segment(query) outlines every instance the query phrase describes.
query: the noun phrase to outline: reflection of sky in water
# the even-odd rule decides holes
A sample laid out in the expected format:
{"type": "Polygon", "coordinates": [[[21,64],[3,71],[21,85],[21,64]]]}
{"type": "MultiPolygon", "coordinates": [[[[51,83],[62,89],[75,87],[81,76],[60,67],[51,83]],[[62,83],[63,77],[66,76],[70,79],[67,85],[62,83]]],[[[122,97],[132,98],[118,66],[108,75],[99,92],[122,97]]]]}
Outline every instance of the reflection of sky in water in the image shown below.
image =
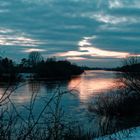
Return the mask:
{"type": "Polygon", "coordinates": [[[78,92],[79,90],[79,96],[80,100],[85,101],[83,100],[87,100],[94,96],[94,95],[99,94],[103,92],[107,92],[105,91],[110,90],[114,88],[115,87],[116,87],[115,79],[113,78],[114,74],[115,73],[110,72],[100,71],[91,71],[89,72],[89,71],[87,72],[81,76],[77,78],[72,79],[69,83],[69,85],[68,83],[69,89],[73,89],[73,88],[77,90],[78,92]]]}
{"type": "MultiPolygon", "coordinates": [[[[72,79],[68,82],[45,82],[33,82],[25,84],[22,85],[24,86],[20,86],[14,93],[12,93],[11,99],[17,103],[25,103],[29,102],[32,95],[32,93],[37,93],[38,98],[41,97],[49,96],[53,93],[57,91],[57,88],[62,90],[73,90],[77,91],[79,100],[84,101],[84,100],[88,101],[93,95],[93,97],[97,94],[101,94],[99,93],[105,92],[114,88],[115,87],[116,87],[115,77],[113,72],[105,71],[86,71],[85,73],[78,77],[76,77],[72,79]]],[[[4,94],[4,90],[2,87],[0,91],[2,97],[3,92],[4,94]]]]}

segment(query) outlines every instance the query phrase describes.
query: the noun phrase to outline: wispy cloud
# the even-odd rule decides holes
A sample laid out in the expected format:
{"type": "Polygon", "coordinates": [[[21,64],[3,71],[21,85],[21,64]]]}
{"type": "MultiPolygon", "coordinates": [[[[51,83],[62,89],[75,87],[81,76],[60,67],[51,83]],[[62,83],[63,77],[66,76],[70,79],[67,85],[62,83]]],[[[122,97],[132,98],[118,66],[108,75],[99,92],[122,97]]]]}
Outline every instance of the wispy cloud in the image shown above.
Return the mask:
{"type": "Polygon", "coordinates": [[[57,53],[53,56],[62,57],[76,57],[88,55],[92,54],[88,52],[74,51],[66,51],[68,52],[57,53]]]}
{"type": "Polygon", "coordinates": [[[77,61],[88,60],[88,58],[82,57],[68,57],[65,59],[70,60],[76,60],[77,61]]]}
{"type": "Polygon", "coordinates": [[[123,58],[130,55],[130,53],[126,52],[119,52],[107,50],[103,50],[95,47],[80,47],[80,50],[83,51],[88,51],[89,52],[91,56],[96,57],[101,57],[108,58],[106,57],[113,58],[123,58]]]}
{"type": "Polygon", "coordinates": [[[122,8],[124,6],[122,1],[120,0],[109,0],[109,8],[122,8]]]}
{"type": "Polygon", "coordinates": [[[89,56],[95,58],[93,57],[100,58],[122,58],[130,56],[140,56],[140,54],[132,54],[128,52],[124,52],[116,51],[106,50],[100,49],[96,47],[93,46],[90,42],[90,37],[85,37],[83,40],[79,41],[78,46],[79,44],[79,50],[77,51],[70,51],[62,53],[57,53],[56,56],[63,57],[67,57],[73,59],[71,58],[76,59],[80,58],[84,60],[86,60],[81,56],[89,56]]]}
{"type": "Polygon", "coordinates": [[[28,53],[36,51],[39,52],[45,52],[46,50],[45,49],[33,48],[28,48],[30,49],[26,49],[21,52],[23,52],[28,53]]]}
{"type": "Polygon", "coordinates": [[[4,14],[2,13],[8,13],[10,11],[7,9],[0,9],[0,13],[4,14]]]}
{"type": "Polygon", "coordinates": [[[122,23],[130,24],[134,23],[138,23],[140,20],[140,18],[131,17],[123,16],[115,16],[103,13],[97,13],[99,14],[95,14],[92,16],[90,17],[93,18],[98,21],[106,24],[114,24],[114,25],[122,23]]]}
{"type": "Polygon", "coordinates": [[[14,30],[5,28],[0,28],[0,35],[1,33],[5,34],[14,32],[14,30]]]}
{"type": "Polygon", "coordinates": [[[41,44],[42,44],[44,43],[40,41],[32,38],[27,36],[30,36],[22,32],[17,31],[10,29],[4,28],[0,28],[0,45],[3,46],[3,45],[10,46],[37,46],[41,44]]]}
{"type": "Polygon", "coordinates": [[[130,0],[132,1],[128,0],[109,0],[109,8],[140,8],[140,1],[138,0],[132,0],[134,1],[130,0]]]}

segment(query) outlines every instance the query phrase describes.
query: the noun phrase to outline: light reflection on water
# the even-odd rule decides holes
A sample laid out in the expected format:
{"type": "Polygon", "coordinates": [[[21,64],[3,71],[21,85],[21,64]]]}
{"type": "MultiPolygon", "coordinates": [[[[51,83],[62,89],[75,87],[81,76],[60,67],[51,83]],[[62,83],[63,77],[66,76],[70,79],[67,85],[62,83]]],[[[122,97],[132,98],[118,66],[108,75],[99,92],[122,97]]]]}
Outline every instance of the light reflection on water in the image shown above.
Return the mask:
{"type": "Polygon", "coordinates": [[[83,74],[80,76],[76,78],[73,78],[68,84],[68,88],[71,89],[76,89],[79,93],[79,99],[82,101],[88,101],[88,99],[89,99],[97,94],[102,94],[100,93],[106,92],[117,87],[117,83],[116,83],[117,81],[114,76],[114,73],[113,72],[99,71],[86,71],[85,74],[83,74]]]}
{"type": "MultiPolygon", "coordinates": [[[[83,101],[87,101],[96,95],[101,93],[106,92],[117,87],[116,80],[117,80],[115,77],[114,72],[106,71],[86,71],[85,73],[77,77],[72,78],[70,81],[60,81],[42,82],[28,82],[19,87],[14,93],[12,93],[11,99],[15,101],[13,102],[20,103],[25,103],[29,102],[31,97],[32,93],[39,93],[39,96],[45,96],[56,90],[56,88],[60,88],[64,90],[76,90],[78,93],[78,100],[83,101]]],[[[1,97],[5,90],[5,88],[1,87],[0,90],[0,95],[1,97]]]]}

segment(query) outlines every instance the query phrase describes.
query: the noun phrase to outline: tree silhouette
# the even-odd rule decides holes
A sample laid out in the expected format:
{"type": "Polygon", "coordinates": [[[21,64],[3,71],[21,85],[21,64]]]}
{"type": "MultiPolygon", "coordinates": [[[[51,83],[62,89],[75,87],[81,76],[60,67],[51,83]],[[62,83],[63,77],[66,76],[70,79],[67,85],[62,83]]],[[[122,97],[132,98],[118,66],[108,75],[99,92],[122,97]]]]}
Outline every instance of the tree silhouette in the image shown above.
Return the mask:
{"type": "Polygon", "coordinates": [[[35,66],[40,62],[44,59],[43,58],[39,52],[35,51],[34,51],[30,53],[29,56],[29,60],[30,66],[34,67],[35,66]]]}

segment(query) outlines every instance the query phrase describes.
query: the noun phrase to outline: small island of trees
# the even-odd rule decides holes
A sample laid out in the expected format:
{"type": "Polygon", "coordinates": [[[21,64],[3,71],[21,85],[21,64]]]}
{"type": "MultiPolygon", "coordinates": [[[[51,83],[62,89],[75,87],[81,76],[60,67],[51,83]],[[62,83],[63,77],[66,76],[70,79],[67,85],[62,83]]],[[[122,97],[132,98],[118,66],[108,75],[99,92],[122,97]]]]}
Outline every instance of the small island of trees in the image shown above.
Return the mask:
{"type": "Polygon", "coordinates": [[[59,79],[68,79],[73,76],[78,75],[79,75],[84,72],[83,68],[66,60],[56,60],[56,58],[48,58],[45,60],[39,52],[38,52],[35,51],[30,53],[28,58],[23,58],[19,64],[17,64],[12,60],[8,58],[0,58],[0,77],[1,79],[9,81],[10,80],[16,80],[21,78],[21,73],[28,73],[32,74],[32,77],[38,79],[59,79]]]}

